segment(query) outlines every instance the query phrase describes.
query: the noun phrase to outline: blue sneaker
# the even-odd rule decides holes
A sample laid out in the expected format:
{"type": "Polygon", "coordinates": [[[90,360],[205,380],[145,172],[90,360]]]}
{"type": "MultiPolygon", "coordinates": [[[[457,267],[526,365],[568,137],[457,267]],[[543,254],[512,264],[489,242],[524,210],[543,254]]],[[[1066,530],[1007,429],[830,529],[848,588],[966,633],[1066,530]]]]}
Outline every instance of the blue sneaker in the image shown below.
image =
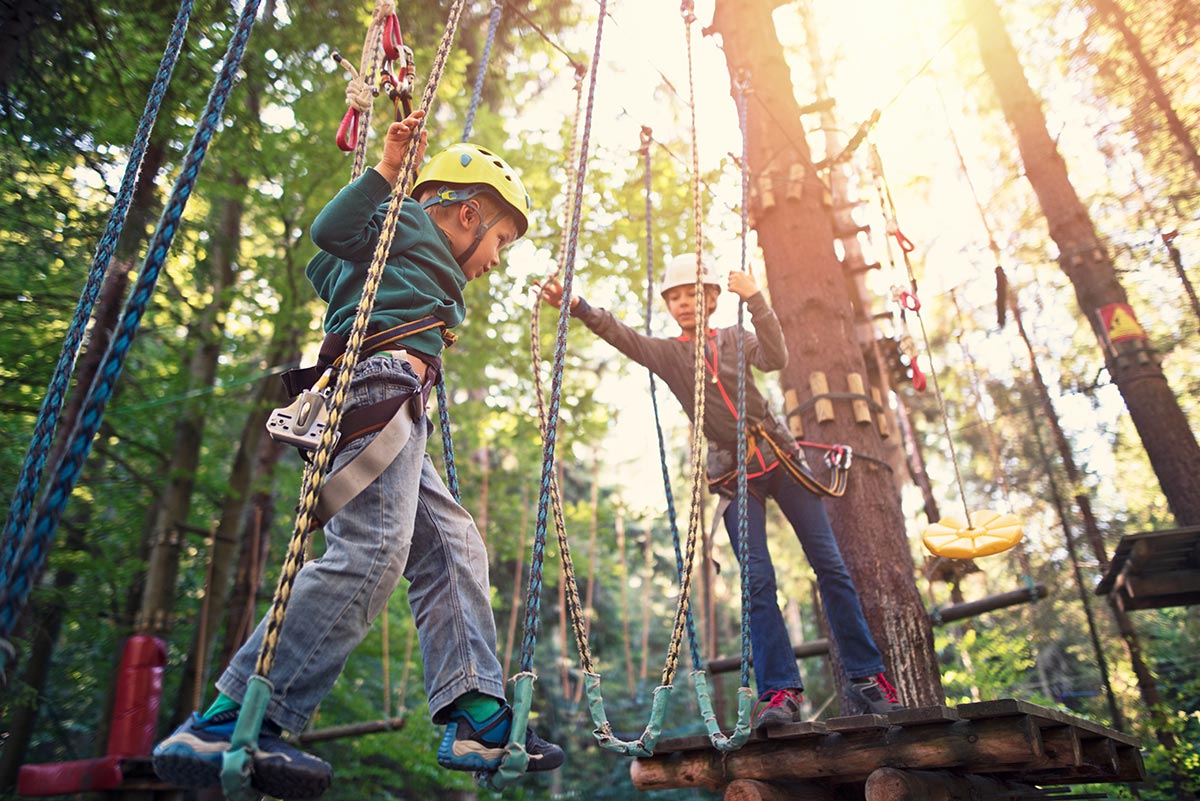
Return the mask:
{"type": "MultiPolygon", "coordinates": [[[[503,758],[511,726],[512,708],[506,705],[482,722],[475,722],[467,712],[460,710],[452,712],[437,754],[438,763],[443,767],[454,770],[491,772],[498,768],[503,758]]],[[[527,770],[531,772],[555,770],[565,762],[565,753],[559,746],[539,738],[531,727],[527,727],[525,749],[529,757],[527,770]]]]}
{"type": "MultiPolygon", "coordinates": [[[[156,746],[152,755],[154,771],[162,780],[180,787],[212,787],[220,784],[224,752],[228,752],[239,710],[230,710],[205,718],[195,713],[170,736],[156,746]]],[[[251,786],[259,792],[276,798],[297,800],[317,798],[327,790],[332,781],[332,770],[324,760],[298,750],[282,740],[280,727],[264,719],[253,761],[251,786]]]]}

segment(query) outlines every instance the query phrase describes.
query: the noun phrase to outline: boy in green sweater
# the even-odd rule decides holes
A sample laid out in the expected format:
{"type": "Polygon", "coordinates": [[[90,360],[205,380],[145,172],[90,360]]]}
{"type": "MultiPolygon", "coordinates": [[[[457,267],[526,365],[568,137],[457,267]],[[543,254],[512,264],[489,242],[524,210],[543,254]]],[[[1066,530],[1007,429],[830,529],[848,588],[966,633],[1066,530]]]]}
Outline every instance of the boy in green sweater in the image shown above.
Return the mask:
{"type": "MultiPolygon", "coordinates": [[[[326,522],[324,555],[305,564],[296,578],[269,677],[273,689],[253,761],[252,788],[269,796],[286,799],[316,798],[330,786],[333,772],[326,762],[283,741],[282,731],[301,732],[403,576],[409,581],[409,598],[419,636],[429,708],[434,722],[447,725],[437,756],[440,765],[454,770],[492,771],[501,763],[512,717],[497,656],[486,549],[470,514],[452,498],[425,452],[430,424],[419,419],[405,443],[379,476],[326,522]]],[[[442,332],[461,323],[466,313],[462,292],[467,283],[499,265],[501,251],[527,231],[530,201],[518,176],[498,155],[464,142],[439,153],[420,172],[409,199],[405,197],[367,333],[415,329],[397,345],[366,346],[354,373],[344,415],[401,400],[397,414],[406,414],[413,396],[425,397],[441,369],[442,332]]],[[[410,146],[418,147],[417,163],[425,153],[426,133],[412,141],[424,112],[417,111],[388,129],[381,162],[343,189],[315,219],[311,233],[320,250],[305,272],[328,307],[325,318],[326,346],[349,333],[394,187],[410,146]]],[[[262,643],[265,619],[217,682],[219,698],[203,715],[195,714],[153,750],[154,768],[161,778],[179,786],[204,787],[219,784],[223,758],[262,643]]],[[[556,769],[565,759],[562,748],[541,739],[529,728],[525,744],[533,771],[556,769]]],[[[333,462],[334,475],[374,440],[374,430],[357,437],[352,431],[333,462]]]]}

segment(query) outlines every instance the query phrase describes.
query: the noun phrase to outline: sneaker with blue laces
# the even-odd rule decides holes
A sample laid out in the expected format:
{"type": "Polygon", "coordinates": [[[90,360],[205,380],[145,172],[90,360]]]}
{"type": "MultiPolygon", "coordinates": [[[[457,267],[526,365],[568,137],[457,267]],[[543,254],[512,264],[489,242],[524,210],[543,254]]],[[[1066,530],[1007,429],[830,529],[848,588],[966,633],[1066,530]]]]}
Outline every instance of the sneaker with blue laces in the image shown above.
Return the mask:
{"type": "MultiPolygon", "coordinates": [[[[476,722],[465,710],[452,711],[436,756],[438,763],[446,769],[483,772],[495,771],[503,759],[512,721],[512,708],[507,704],[482,722],[476,722]]],[[[525,749],[529,757],[527,770],[531,772],[555,770],[565,762],[565,752],[557,745],[546,741],[537,736],[532,727],[527,727],[525,749]]]]}
{"type": "MultiPolygon", "coordinates": [[[[205,717],[195,713],[170,736],[156,746],[152,756],[154,770],[162,780],[180,787],[212,787],[220,784],[224,753],[229,750],[238,714],[236,709],[205,717]]],[[[332,778],[332,769],[325,761],[297,749],[282,740],[280,727],[264,719],[258,739],[258,747],[254,752],[251,786],[256,790],[271,797],[298,801],[317,798],[329,788],[332,778]]]]}

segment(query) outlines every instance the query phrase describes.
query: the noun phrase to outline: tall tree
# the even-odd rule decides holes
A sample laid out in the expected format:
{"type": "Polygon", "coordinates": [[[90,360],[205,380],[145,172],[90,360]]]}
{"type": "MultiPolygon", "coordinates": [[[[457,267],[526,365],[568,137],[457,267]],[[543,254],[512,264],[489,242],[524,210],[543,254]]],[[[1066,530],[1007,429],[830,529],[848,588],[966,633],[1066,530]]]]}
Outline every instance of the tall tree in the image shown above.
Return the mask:
{"type": "Polygon", "coordinates": [[[1072,284],[1081,310],[1097,337],[1112,377],[1122,395],[1172,512],[1180,525],[1200,524],[1200,454],[1198,443],[1161,368],[1159,357],[1135,320],[1111,258],[1095,228],[1088,211],[1070,181],[1065,162],[1048,130],[1042,106],[1029,84],[994,0],[965,0],[970,20],[976,31],[984,66],[996,89],[1003,111],[1018,141],[1026,175],[1034,189],[1049,226],[1049,232],[1060,251],[1059,262],[1072,284]],[[1120,319],[1130,336],[1115,335],[1115,322],[1120,319]]]}
{"type": "MultiPolygon", "coordinates": [[[[857,340],[853,301],[835,250],[828,189],[813,164],[788,66],[771,17],[781,0],[717,0],[712,29],[721,34],[731,82],[746,74],[752,88],[747,123],[749,168],[759,188],[754,225],[764,255],[769,285],[791,357],[781,382],[803,399],[813,397],[809,377],[815,372],[825,373],[833,391],[848,391],[847,374],[868,372],[857,340]]],[[[914,565],[907,541],[899,493],[889,470],[881,461],[857,459],[846,496],[829,504],[832,521],[850,572],[859,589],[866,618],[909,705],[941,704],[943,698],[931,628],[913,578],[914,565]]],[[[856,452],[873,456],[883,453],[883,444],[875,425],[856,425],[846,404],[831,422],[818,424],[810,408],[803,417],[806,430],[827,441],[851,444],[856,452]]]]}

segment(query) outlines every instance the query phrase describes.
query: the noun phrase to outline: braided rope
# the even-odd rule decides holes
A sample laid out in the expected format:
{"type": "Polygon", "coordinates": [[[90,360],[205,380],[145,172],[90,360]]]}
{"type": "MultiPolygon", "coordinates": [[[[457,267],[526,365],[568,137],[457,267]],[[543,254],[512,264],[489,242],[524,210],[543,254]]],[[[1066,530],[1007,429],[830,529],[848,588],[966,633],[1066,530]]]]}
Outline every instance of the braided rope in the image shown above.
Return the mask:
{"type": "MultiPolygon", "coordinates": [[[[747,394],[744,321],[745,303],[739,299],[737,317],[738,328],[737,347],[737,457],[738,461],[737,480],[737,517],[741,587],[741,623],[742,653],[740,681],[742,687],[749,687],[750,639],[750,596],[748,531],[747,508],[748,504],[747,449],[746,415],[747,411],[747,394]]],[[[742,138],[741,171],[741,272],[747,272],[748,206],[749,199],[748,178],[748,147],[747,102],[744,82],[739,79],[734,82],[739,121],[742,138]]]]}
{"type": "Polygon", "coordinates": [[[701,271],[701,257],[703,245],[699,183],[698,142],[695,108],[695,94],[693,64],[693,25],[695,18],[691,0],[685,0],[682,7],[686,31],[690,106],[690,126],[692,137],[692,164],[693,218],[697,266],[695,288],[695,344],[693,362],[693,404],[694,412],[690,454],[690,463],[692,479],[691,502],[684,566],[680,580],[680,594],[674,621],[671,645],[663,674],[662,685],[672,685],[677,666],[679,649],[686,621],[698,531],[700,527],[701,505],[703,431],[705,396],[703,383],[705,374],[704,355],[708,319],[706,298],[701,271]]]}
{"type": "MultiPolygon", "coordinates": [[[[563,291],[556,338],[552,375],[550,404],[545,427],[541,486],[526,606],[526,614],[521,653],[521,672],[532,672],[540,603],[548,509],[551,493],[560,398],[570,312],[571,293],[582,210],[583,187],[586,178],[588,154],[598,70],[592,69],[583,130],[580,138],[579,157],[572,203],[571,230],[564,264],[563,291]]],[[[592,64],[598,66],[608,0],[600,0],[600,6],[592,64]]]]}
{"type": "MultiPolygon", "coordinates": [[[[658,403],[656,381],[653,371],[648,371],[650,393],[651,397],[669,525],[675,554],[677,574],[681,580],[684,566],[682,547],[673,492],[669,472],[665,442],[658,403]]],[[[651,334],[654,280],[653,273],[653,239],[651,165],[650,144],[653,140],[650,128],[642,127],[641,150],[643,158],[646,219],[646,263],[647,283],[645,313],[645,328],[647,335],[651,334]]],[[[686,624],[693,669],[698,671],[703,668],[692,612],[689,605],[686,614],[686,624]]]]}
{"type": "MultiPolygon", "coordinates": [[[[271,668],[295,579],[304,562],[304,546],[309,534],[318,524],[316,512],[320,489],[332,461],[333,446],[354,371],[361,353],[363,341],[403,202],[415,174],[417,148],[410,146],[386,215],[367,276],[336,383],[329,402],[330,414],[326,428],[307,468],[303,479],[298,513],[256,664],[256,675],[266,678],[271,668]]],[[[435,95],[456,31],[464,0],[455,0],[451,8],[446,28],[436,54],[420,107],[427,112],[435,95]]],[[[418,141],[424,124],[423,120],[413,132],[413,142],[418,141]]]]}
{"type": "MultiPolygon", "coordinates": [[[[127,216],[152,131],[186,35],[194,0],[182,0],[133,141],[124,173],[110,216],[91,263],[86,284],[77,305],[36,422],[30,445],[25,457],[3,531],[3,558],[0,562],[0,607],[5,607],[11,589],[10,578],[12,568],[22,561],[22,554],[33,548],[43,553],[48,549],[43,545],[34,545],[27,531],[27,524],[40,483],[40,479],[56,430],[80,346],[127,216]]],[[[0,632],[10,632],[9,626],[0,624],[0,632]]]]}
{"type": "Polygon", "coordinates": [[[489,25],[483,50],[480,60],[480,66],[474,83],[472,95],[461,141],[465,143],[469,140],[472,131],[477,110],[481,100],[484,81],[492,49],[504,6],[502,0],[493,0],[490,14],[489,25]]]}
{"type": "Polygon", "coordinates": [[[377,0],[368,29],[365,35],[359,73],[352,78],[347,87],[346,94],[348,104],[355,108],[360,114],[358,125],[359,134],[354,153],[351,175],[351,181],[355,180],[365,172],[368,143],[373,102],[378,90],[374,85],[381,62],[385,19],[394,12],[394,3],[390,0],[377,0]]]}
{"type": "MultiPolygon", "coordinates": [[[[562,508],[561,494],[556,475],[551,473],[551,503],[563,574],[569,615],[582,667],[587,672],[592,672],[592,661],[584,617],[582,613],[562,508]]],[[[540,434],[544,443],[549,423],[541,371],[540,316],[541,300],[535,297],[531,316],[530,339],[534,384],[540,434]]],[[[575,192],[576,166],[579,150],[579,122],[583,105],[582,80],[584,73],[576,72],[576,107],[571,126],[571,151],[567,166],[565,209],[572,209],[575,192]]],[[[570,225],[564,225],[556,270],[544,280],[551,280],[557,277],[565,267],[570,225]]]]}
{"type": "MultiPolygon", "coordinates": [[[[445,382],[445,374],[443,370],[438,376],[436,387],[439,427],[443,450],[443,459],[447,476],[447,486],[456,502],[461,503],[461,491],[457,472],[451,420],[449,412],[449,397],[445,382]]],[[[496,31],[499,23],[502,6],[501,2],[495,2],[492,7],[490,24],[478,74],[476,79],[471,102],[461,141],[467,143],[472,132],[476,111],[481,98],[483,81],[485,76],[496,31]]]]}
{"type": "Polygon", "coordinates": [[[31,546],[14,567],[7,600],[0,612],[0,638],[11,633],[17,615],[31,589],[33,576],[44,561],[48,545],[63,513],[102,420],[105,407],[111,395],[152,294],[191,193],[198,178],[208,146],[220,123],[224,108],[234,84],[260,1],[247,0],[186,156],[182,169],[152,238],[136,284],[128,299],[125,311],[86,400],[72,439],[56,471],[55,478],[37,515],[31,546]]]}

